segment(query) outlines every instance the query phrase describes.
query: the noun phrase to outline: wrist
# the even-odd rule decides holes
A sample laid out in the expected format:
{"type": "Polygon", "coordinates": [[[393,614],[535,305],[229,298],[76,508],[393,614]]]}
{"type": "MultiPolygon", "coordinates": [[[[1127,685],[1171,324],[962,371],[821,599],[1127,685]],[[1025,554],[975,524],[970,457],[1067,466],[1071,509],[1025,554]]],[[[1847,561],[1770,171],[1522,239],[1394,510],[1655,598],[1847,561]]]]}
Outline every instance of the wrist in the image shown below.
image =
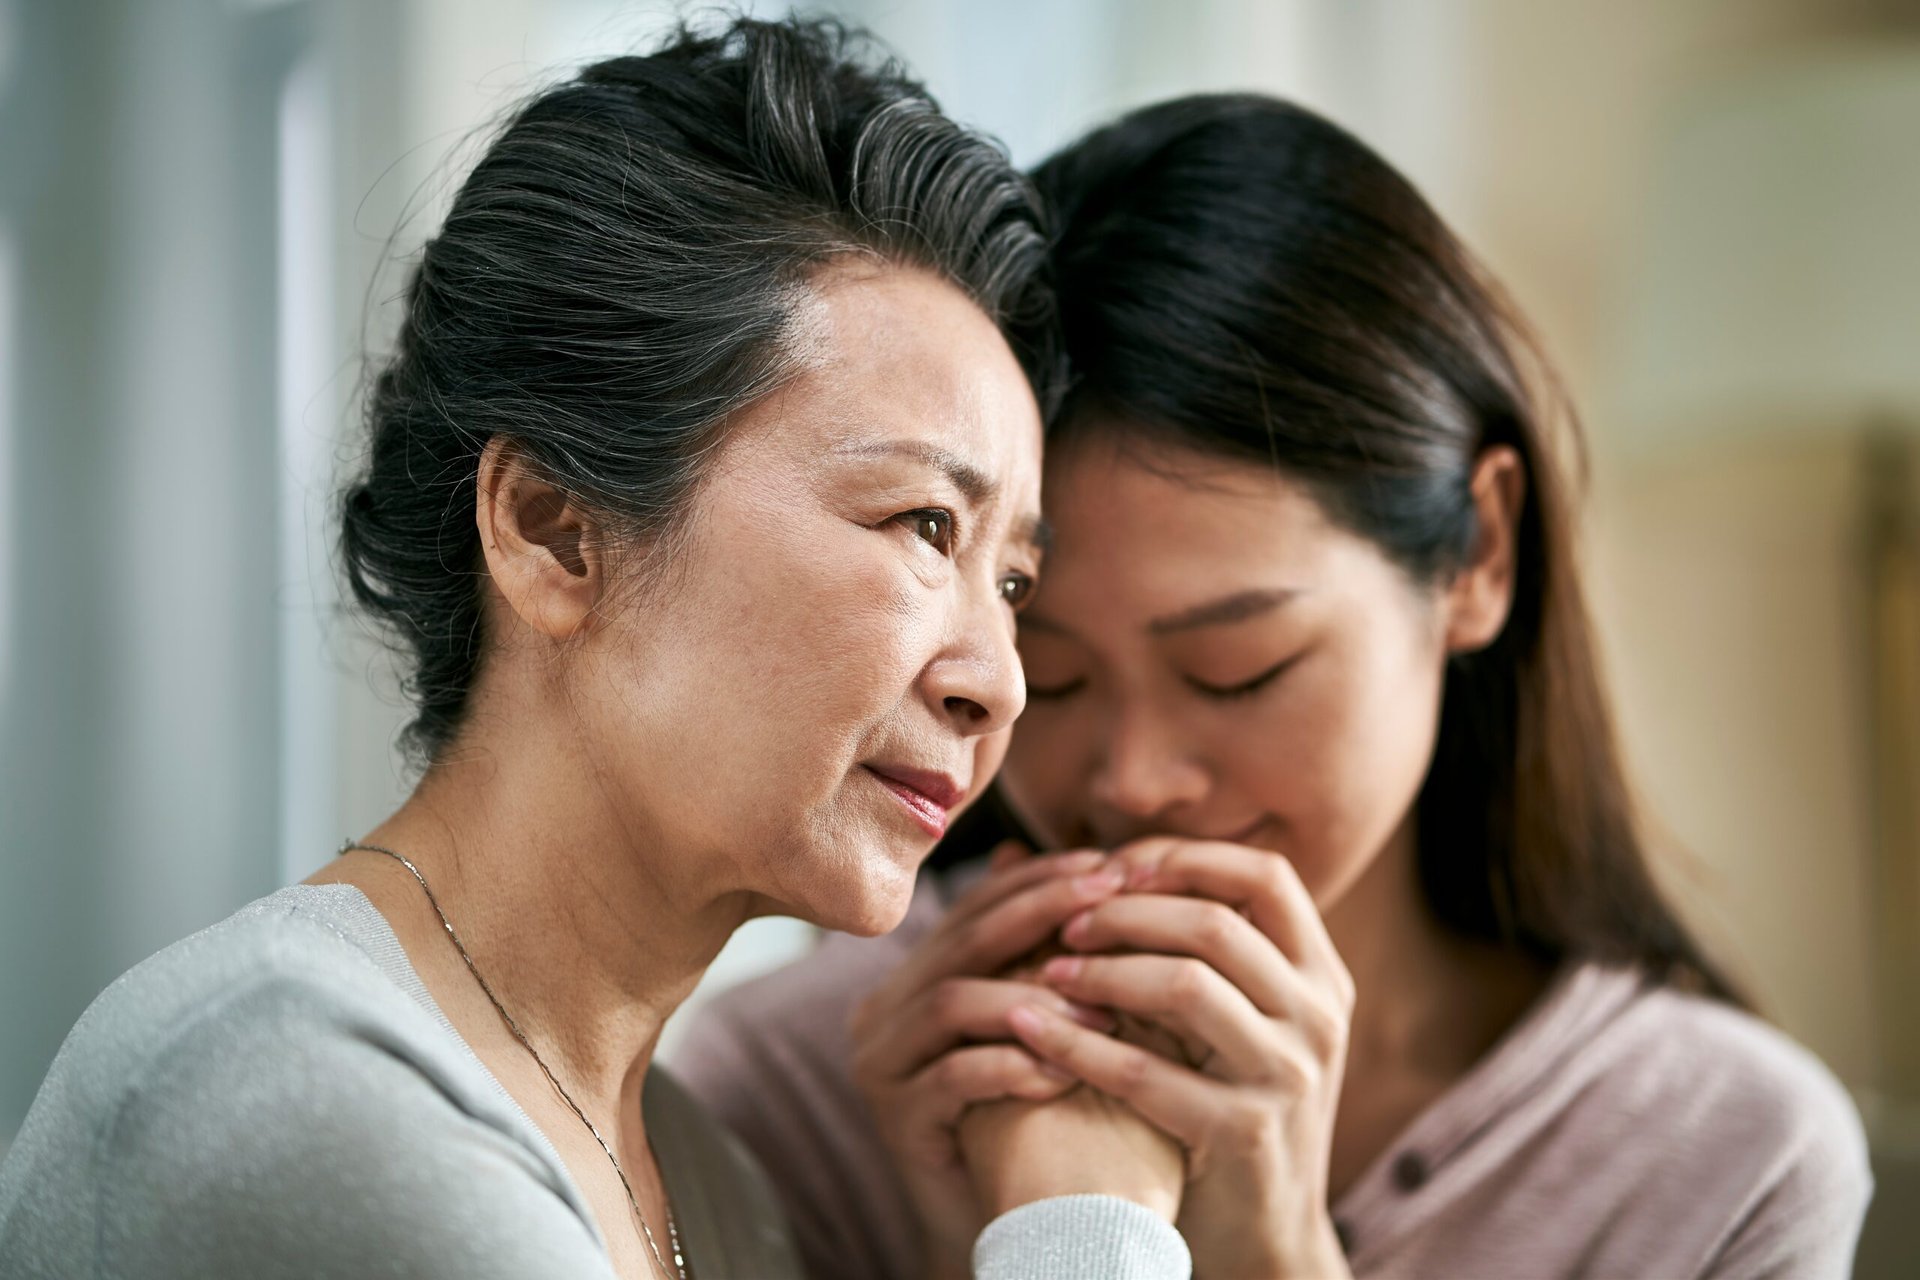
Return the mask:
{"type": "Polygon", "coordinates": [[[1351,1274],[1345,1250],[1329,1214],[1322,1211],[1311,1226],[1299,1236],[1300,1248],[1293,1252],[1280,1274],[1318,1280],[1350,1280],[1351,1274]]]}
{"type": "Polygon", "coordinates": [[[1119,1198],[1142,1206],[1171,1224],[1176,1220],[1179,1208],[1178,1190],[1156,1185],[1148,1178],[1135,1183],[1115,1178],[1111,1171],[1074,1171],[1064,1175],[1056,1170],[1053,1176],[1042,1179],[1011,1177],[992,1187],[984,1198],[989,1220],[1036,1201],[1075,1195],[1099,1195],[1119,1198]]]}

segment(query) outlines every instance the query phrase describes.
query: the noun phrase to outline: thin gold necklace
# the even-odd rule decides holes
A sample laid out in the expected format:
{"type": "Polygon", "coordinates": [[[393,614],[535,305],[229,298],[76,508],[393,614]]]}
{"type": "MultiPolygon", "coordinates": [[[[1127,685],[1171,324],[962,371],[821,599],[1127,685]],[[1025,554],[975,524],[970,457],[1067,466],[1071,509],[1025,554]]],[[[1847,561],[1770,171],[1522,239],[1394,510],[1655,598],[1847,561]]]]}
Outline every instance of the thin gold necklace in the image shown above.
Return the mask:
{"type": "Polygon", "coordinates": [[[467,967],[511,1033],[533,1058],[549,1082],[598,1143],[618,1176],[656,1265],[662,1273],[688,1280],[685,1258],[669,1197],[666,1204],[667,1225],[675,1268],[669,1269],[658,1247],[629,1180],[609,1143],[560,1082],[478,969],[422,873],[410,860],[390,848],[356,841],[349,837],[341,845],[339,854],[360,850],[384,854],[403,865],[418,883],[467,967]]]}

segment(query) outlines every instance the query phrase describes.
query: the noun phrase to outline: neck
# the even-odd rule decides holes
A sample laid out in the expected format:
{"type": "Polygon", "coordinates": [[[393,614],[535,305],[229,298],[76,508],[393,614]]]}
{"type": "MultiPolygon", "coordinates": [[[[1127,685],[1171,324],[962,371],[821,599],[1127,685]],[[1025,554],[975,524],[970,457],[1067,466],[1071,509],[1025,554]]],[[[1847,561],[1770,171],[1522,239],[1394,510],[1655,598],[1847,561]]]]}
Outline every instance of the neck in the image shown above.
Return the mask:
{"type": "MultiPolygon", "coordinates": [[[[478,970],[504,1007],[583,1106],[594,1100],[603,1114],[625,1113],[621,1099],[636,1099],[666,1018],[682,1003],[747,912],[740,894],[702,892],[697,857],[678,858],[641,820],[612,810],[593,768],[569,743],[516,726],[511,747],[469,743],[454,759],[435,764],[403,808],[361,840],[402,854],[419,869],[478,970]]],[[[380,888],[376,898],[409,949],[442,948],[464,970],[431,908],[405,868],[378,853],[348,854],[359,863],[335,877],[380,888]]]]}
{"type": "Polygon", "coordinates": [[[1493,946],[1458,937],[1433,914],[1419,882],[1414,814],[1410,813],[1373,862],[1324,913],[1328,930],[1355,981],[1356,1001],[1349,1035],[1348,1078],[1409,1074],[1449,1084],[1470,1068],[1527,1007],[1542,977],[1531,963],[1493,946]]]}

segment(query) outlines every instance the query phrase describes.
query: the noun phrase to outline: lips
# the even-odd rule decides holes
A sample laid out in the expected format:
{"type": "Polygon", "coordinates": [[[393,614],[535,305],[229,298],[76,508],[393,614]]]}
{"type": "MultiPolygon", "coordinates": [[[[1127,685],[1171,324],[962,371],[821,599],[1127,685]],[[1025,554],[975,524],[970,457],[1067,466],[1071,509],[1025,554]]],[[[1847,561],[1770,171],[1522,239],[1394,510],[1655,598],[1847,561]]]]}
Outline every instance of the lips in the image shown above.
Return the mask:
{"type": "Polygon", "coordinates": [[[893,764],[863,766],[876,777],[926,830],[937,838],[945,833],[950,811],[966,797],[966,788],[950,776],[940,772],[893,764]]]}
{"type": "Polygon", "coordinates": [[[1270,816],[1263,814],[1248,826],[1236,832],[1224,837],[1216,837],[1224,842],[1243,845],[1248,844],[1266,827],[1270,820],[1270,816]]]}
{"type": "Polygon", "coordinates": [[[1074,836],[1067,845],[1106,848],[1117,848],[1141,839],[1160,837],[1197,841],[1236,844],[1253,847],[1256,839],[1267,833],[1275,818],[1270,814],[1262,814],[1244,826],[1231,831],[1184,830],[1165,826],[1130,826],[1124,829],[1104,829],[1095,824],[1069,835],[1074,836]]]}

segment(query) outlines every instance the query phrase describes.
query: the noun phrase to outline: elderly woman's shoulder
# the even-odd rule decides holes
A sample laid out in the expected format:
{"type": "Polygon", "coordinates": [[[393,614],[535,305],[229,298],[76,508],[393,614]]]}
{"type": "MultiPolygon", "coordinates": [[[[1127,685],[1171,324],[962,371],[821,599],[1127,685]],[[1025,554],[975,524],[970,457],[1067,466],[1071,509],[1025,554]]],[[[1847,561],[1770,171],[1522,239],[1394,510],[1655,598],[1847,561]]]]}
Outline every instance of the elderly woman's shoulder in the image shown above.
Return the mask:
{"type": "MultiPolygon", "coordinates": [[[[223,920],[169,946],[131,968],[107,987],[78,1020],[53,1064],[48,1083],[110,1101],[148,1073],[167,1069],[168,1062],[198,1057],[231,1057],[243,1043],[270,1028],[285,1032],[297,1023],[334,1022],[344,1010],[383,1004],[391,1012],[429,1017],[384,971],[352,906],[377,915],[359,892],[344,886],[295,886],[249,904],[223,920]]],[[[288,1056],[298,1055],[297,1043],[288,1045],[288,1056]]]]}
{"type": "Polygon", "coordinates": [[[137,965],[101,994],[68,1035],[0,1172],[0,1252],[24,1260],[25,1274],[117,1274],[137,1256],[142,1274],[351,1274],[356,1266],[433,1250],[474,1261],[474,1275],[535,1273],[495,1269],[516,1258],[532,1265],[540,1250],[579,1261],[582,1275],[603,1274],[604,1258],[560,1168],[458,1037],[404,985],[404,957],[357,889],[297,886],[261,900],[137,965]],[[524,1236],[502,1241],[473,1215],[520,1213],[524,1236]],[[482,1177],[475,1171],[509,1169],[517,1178],[482,1177]]]}

